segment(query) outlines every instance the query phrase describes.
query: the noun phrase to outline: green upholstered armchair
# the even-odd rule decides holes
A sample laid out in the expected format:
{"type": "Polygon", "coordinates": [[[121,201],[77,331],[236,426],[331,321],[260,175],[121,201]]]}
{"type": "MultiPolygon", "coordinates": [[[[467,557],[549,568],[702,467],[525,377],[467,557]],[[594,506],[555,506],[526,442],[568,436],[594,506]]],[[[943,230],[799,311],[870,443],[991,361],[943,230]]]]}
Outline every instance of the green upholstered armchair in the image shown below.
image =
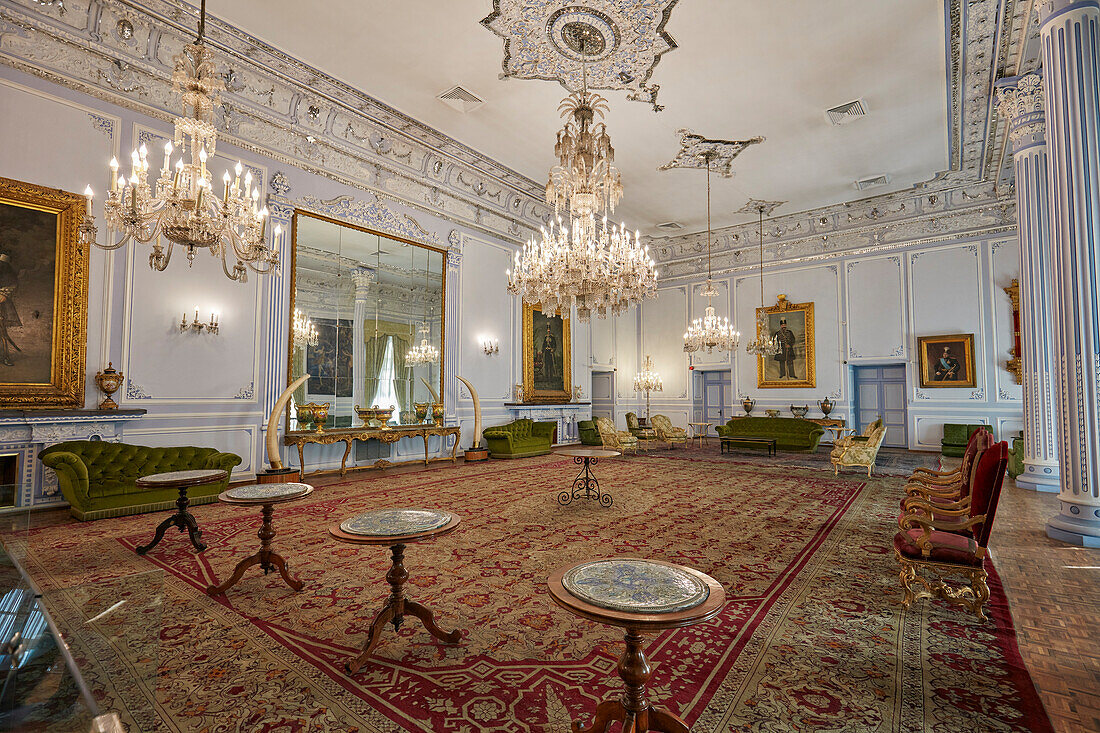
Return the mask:
{"type": "Polygon", "coordinates": [[[528,418],[522,418],[505,425],[486,428],[482,434],[492,458],[516,458],[550,454],[554,431],[557,423],[552,421],[536,422],[528,418]]]}
{"type": "Polygon", "coordinates": [[[577,423],[580,440],[583,445],[598,446],[602,446],[603,443],[598,430],[595,420],[582,420],[577,423]]]}
{"type": "MultiPolygon", "coordinates": [[[[239,455],[201,447],[151,447],[99,441],[68,441],[49,447],[38,455],[44,466],[55,470],[63,496],[69,502],[71,515],[82,521],[162,510],[174,507],[179,494],[177,489],[156,490],[138,489],[135,481],[143,476],[172,471],[200,469],[221,469],[229,473],[243,461],[239,455]]],[[[221,482],[191,488],[188,495],[192,505],[215,502],[217,495],[228,488],[228,478],[221,482]]]]}
{"type": "Polygon", "coordinates": [[[614,424],[609,418],[600,416],[595,419],[604,448],[622,453],[629,451],[637,453],[638,440],[630,431],[618,431],[614,424]]]}
{"type": "Polygon", "coordinates": [[[941,452],[943,456],[960,457],[964,454],[970,438],[974,431],[980,429],[986,429],[992,433],[992,426],[980,423],[978,424],[944,424],[941,452]]]}
{"type": "Polygon", "coordinates": [[[642,429],[639,421],[635,413],[631,412],[627,412],[625,416],[628,431],[633,435],[638,436],[642,429]]]}
{"type": "Polygon", "coordinates": [[[670,419],[666,416],[658,414],[652,416],[651,423],[659,441],[667,442],[671,448],[675,443],[685,443],[688,439],[686,430],[684,428],[673,426],[670,419]]]}
{"type": "Polygon", "coordinates": [[[1024,440],[1022,436],[1017,436],[1012,438],[1011,449],[1008,455],[1008,473],[1010,477],[1014,479],[1024,471],[1024,440]]]}

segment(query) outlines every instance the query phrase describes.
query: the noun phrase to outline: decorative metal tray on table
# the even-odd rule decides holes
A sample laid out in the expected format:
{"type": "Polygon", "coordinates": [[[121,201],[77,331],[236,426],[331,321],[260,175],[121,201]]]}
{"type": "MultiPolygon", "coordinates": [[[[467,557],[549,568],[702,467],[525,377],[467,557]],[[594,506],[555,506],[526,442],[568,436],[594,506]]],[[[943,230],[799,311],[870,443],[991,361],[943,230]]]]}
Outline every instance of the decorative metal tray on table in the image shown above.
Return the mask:
{"type": "Polygon", "coordinates": [[[451,522],[452,514],[426,509],[408,508],[384,509],[370,511],[341,522],[340,529],[346,533],[365,536],[393,536],[415,534],[437,529],[451,522]]]}
{"type": "Polygon", "coordinates": [[[594,561],[577,566],[565,573],[562,582],[566,590],[579,599],[598,607],[616,611],[644,614],[671,613],[695,608],[707,600],[710,590],[706,583],[695,575],[679,568],[644,560],[630,559],[609,559],[594,561]]]}
{"type": "Polygon", "coordinates": [[[270,484],[261,484],[237,487],[227,490],[226,495],[231,498],[238,500],[256,500],[289,498],[307,493],[313,487],[303,483],[274,483],[270,484]]]}

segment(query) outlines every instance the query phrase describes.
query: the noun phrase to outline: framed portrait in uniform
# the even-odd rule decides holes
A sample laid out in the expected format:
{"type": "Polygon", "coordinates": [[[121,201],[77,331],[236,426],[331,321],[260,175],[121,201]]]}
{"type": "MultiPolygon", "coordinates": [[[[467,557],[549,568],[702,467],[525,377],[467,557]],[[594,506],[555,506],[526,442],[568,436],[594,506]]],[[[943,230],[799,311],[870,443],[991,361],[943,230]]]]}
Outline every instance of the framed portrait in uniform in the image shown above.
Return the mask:
{"type": "Polygon", "coordinates": [[[816,384],[814,325],[814,303],[790,303],[784,294],[779,294],[776,306],[757,308],[758,337],[772,342],[778,348],[774,356],[758,356],[758,388],[814,388],[816,384]]]}
{"type": "Polygon", "coordinates": [[[974,334],[956,334],[954,335],[928,336],[918,337],[919,380],[921,388],[972,388],[976,386],[974,355],[974,334]]]}
{"type": "Polygon", "coordinates": [[[569,321],[556,314],[547,314],[535,306],[525,303],[523,318],[523,390],[525,402],[569,402],[572,398],[571,373],[572,369],[569,321]]]}
{"type": "Polygon", "coordinates": [[[0,177],[0,406],[7,408],[79,408],[84,406],[88,252],[78,244],[78,227],[85,213],[85,198],[81,195],[0,177]]]}

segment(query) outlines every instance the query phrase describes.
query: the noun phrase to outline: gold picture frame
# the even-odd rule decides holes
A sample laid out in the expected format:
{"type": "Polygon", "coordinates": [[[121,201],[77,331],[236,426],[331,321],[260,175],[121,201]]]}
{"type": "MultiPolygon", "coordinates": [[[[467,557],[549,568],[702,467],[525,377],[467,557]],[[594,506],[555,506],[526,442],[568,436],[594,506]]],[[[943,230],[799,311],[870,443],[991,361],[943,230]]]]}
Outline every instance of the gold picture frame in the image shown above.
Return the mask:
{"type": "Polygon", "coordinates": [[[522,336],[523,340],[523,389],[525,402],[567,402],[572,401],[570,321],[557,315],[547,316],[536,306],[524,303],[522,336]],[[555,363],[547,375],[547,362],[552,359],[555,363]],[[551,338],[548,348],[547,327],[551,338]]]}
{"type": "Polygon", "coordinates": [[[919,383],[921,388],[976,388],[976,381],[974,355],[974,334],[954,334],[953,335],[923,336],[917,338],[919,366],[919,383]]]}
{"type": "Polygon", "coordinates": [[[85,402],[88,252],[78,243],[78,227],[85,213],[85,199],[82,195],[0,177],[0,407],[11,409],[82,408],[85,402]]]}
{"type": "Polygon", "coordinates": [[[757,339],[781,341],[781,351],[772,357],[757,356],[757,376],[758,388],[816,388],[814,303],[790,303],[784,294],[779,294],[776,305],[757,309],[757,339]]]}

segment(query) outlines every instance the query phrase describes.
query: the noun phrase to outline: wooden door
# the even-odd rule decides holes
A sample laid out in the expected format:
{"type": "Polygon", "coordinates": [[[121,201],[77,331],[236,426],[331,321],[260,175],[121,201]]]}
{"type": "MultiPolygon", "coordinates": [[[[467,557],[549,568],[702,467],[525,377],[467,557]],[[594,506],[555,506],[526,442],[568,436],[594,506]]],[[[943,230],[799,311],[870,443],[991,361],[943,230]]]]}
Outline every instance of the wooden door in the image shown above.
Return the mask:
{"type": "Polygon", "coordinates": [[[908,447],[906,396],[906,370],[903,364],[853,367],[854,379],[854,426],[859,432],[880,416],[888,429],[883,445],[895,447],[908,447]]]}

